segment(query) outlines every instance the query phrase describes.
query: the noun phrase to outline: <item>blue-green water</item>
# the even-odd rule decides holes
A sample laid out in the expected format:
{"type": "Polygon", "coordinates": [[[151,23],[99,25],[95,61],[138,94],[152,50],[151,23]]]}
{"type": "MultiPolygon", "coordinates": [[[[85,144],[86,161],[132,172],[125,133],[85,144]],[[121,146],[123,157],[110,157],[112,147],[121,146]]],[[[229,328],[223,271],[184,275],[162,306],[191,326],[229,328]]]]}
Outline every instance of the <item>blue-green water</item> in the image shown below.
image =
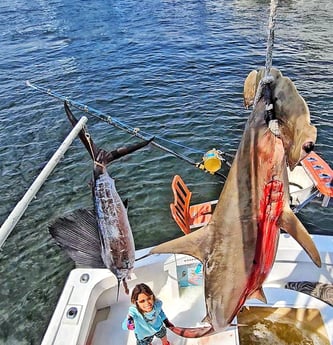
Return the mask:
{"type": "MultiPolygon", "coordinates": [[[[215,147],[232,154],[236,151],[249,111],[243,109],[242,93],[243,81],[250,70],[264,66],[269,8],[269,1],[232,0],[127,0],[99,1],[57,0],[43,1],[3,0],[0,5],[0,163],[1,185],[0,219],[2,223],[71,129],[60,102],[25,86],[25,80],[30,80],[80,102],[84,103],[143,131],[182,143],[185,148],[172,148],[196,161],[200,161],[203,152],[215,147]]],[[[78,207],[91,207],[92,201],[88,184],[92,167],[89,155],[77,139],[31,204],[0,252],[0,344],[39,344],[67,275],[73,264],[57,247],[48,234],[47,225],[61,215],[78,207]]],[[[332,134],[333,46],[333,12],[330,0],[281,1],[278,9],[273,64],[292,79],[309,106],[313,122],[318,128],[317,151],[333,166],[332,134]]],[[[174,173],[180,174],[193,191],[193,202],[216,198],[222,186],[217,177],[208,175],[156,148],[150,148],[116,162],[109,168],[121,196],[129,199],[129,216],[138,249],[181,235],[170,216],[169,204],[172,200],[170,185],[174,173]]],[[[87,128],[97,144],[107,150],[134,141],[128,134],[90,117],[87,128]]],[[[332,232],[332,211],[311,204],[298,215],[309,230],[326,234],[332,232]]],[[[221,172],[228,173],[225,166],[221,172]]]]}

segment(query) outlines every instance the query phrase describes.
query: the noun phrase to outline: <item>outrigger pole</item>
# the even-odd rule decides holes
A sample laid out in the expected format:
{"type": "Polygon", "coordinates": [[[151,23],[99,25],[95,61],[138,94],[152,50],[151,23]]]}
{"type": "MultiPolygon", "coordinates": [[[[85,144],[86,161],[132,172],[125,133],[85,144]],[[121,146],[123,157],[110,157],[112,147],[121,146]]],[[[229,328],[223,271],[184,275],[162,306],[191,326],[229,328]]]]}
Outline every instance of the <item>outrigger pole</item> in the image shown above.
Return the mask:
{"type": "Polygon", "coordinates": [[[65,139],[51,158],[38,176],[29,188],[21,200],[17,204],[8,217],[2,225],[0,229],[0,249],[13,229],[24,213],[31,201],[39,190],[65,153],[73,141],[85,125],[87,121],[87,117],[83,116],[65,139]]]}
{"type": "MultiPolygon", "coordinates": [[[[138,129],[131,127],[120,121],[93,108],[79,102],[70,99],[55,92],[38,85],[34,84],[29,81],[26,81],[26,85],[32,88],[50,96],[61,101],[66,102],[70,105],[107,123],[113,126],[139,138],[143,140],[147,140],[149,139],[147,135],[146,136],[141,134],[138,129]]],[[[202,164],[196,162],[183,155],[176,152],[164,146],[159,144],[154,140],[150,143],[154,146],[192,165],[193,166],[202,170],[202,164]]],[[[217,175],[221,177],[226,181],[226,177],[224,174],[217,172],[211,174],[217,175]]],[[[231,165],[225,158],[221,157],[224,162],[229,166],[231,165]]],[[[226,153],[222,153],[222,155],[226,153]]]]}

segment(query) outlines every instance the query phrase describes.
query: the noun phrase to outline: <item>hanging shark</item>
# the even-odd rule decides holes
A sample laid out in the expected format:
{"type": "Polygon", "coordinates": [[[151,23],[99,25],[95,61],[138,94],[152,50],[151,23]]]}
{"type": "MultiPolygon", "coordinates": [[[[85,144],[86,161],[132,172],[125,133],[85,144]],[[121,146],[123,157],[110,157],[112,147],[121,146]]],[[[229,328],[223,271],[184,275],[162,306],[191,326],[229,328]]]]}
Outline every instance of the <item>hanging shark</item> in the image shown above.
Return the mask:
{"type": "MultiPolygon", "coordinates": [[[[273,265],[277,251],[280,229],[285,230],[301,245],[317,266],[321,265],[320,256],[309,234],[290,208],[287,172],[287,165],[292,169],[313,149],[316,138],[316,128],[311,125],[308,106],[299,94],[293,82],[276,69],[271,69],[271,83],[266,86],[248,119],[243,135],[223,189],[211,219],[206,226],[185,236],[158,245],[152,249],[150,253],[180,253],[190,255],[198,259],[203,266],[206,315],[203,321],[209,325],[194,328],[170,327],[173,332],[185,337],[200,337],[226,329],[249,297],[266,301],[262,286],[273,265]]],[[[244,98],[246,107],[252,104],[260,81],[264,75],[263,70],[251,72],[244,84],[244,98]]]]}
{"type": "MultiPolygon", "coordinates": [[[[93,173],[91,184],[94,203],[94,210],[77,210],[65,217],[59,219],[49,227],[49,231],[56,241],[79,266],[99,268],[105,267],[111,270],[118,280],[118,293],[121,280],[126,293],[129,292],[126,281],[134,267],[135,255],[135,245],[127,214],[126,206],[122,201],[116,189],[114,180],[109,175],[106,168],[109,163],[125,155],[133,152],[147,145],[151,140],[121,148],[108,152],[97,147],[85,129],[78,134],[94,162],[93,173]]],[[[66,101],[64,107],[68,118],[74,127],[77,122],[66,101]]]]}

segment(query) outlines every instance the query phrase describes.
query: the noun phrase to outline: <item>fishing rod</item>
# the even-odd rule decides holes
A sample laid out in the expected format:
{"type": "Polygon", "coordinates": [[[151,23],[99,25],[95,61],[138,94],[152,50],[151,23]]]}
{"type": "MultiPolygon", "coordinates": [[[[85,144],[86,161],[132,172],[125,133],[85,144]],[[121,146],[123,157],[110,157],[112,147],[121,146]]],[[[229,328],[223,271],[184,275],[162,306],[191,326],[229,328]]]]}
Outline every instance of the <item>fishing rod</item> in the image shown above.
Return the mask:
{"type": "MultiPolygon", "coordinates": [[[[25,81],[27,86],[39,91],[61,101],[66,102],[70,105],[113,126],[143,140],[147,140],[153,136],[151,136],[137,128],[133,128],[122,122],[94,108],[77,101],[75,101],[56,92],[36,84],[29,81],[25,81]]],[[[196,162],[187,157],[172,150],[160,144],[153,140],[150,144],[186,162],[195,167],[212,174],[221,177],[226,181],[226,176],[218,171],[221,167],[221,162],[225,162],[229,168],[232,165],[222,156],[225,155],[233,158],[233,156],[219,150],[213,149],[207,152],[203,157],[202,162],[196,162]]],[[[157,139],[165,140],[165,139],[155,136],[157,139]]],[[[172,142],[175,144],[180,145],[179,143],[172,142]]]]}

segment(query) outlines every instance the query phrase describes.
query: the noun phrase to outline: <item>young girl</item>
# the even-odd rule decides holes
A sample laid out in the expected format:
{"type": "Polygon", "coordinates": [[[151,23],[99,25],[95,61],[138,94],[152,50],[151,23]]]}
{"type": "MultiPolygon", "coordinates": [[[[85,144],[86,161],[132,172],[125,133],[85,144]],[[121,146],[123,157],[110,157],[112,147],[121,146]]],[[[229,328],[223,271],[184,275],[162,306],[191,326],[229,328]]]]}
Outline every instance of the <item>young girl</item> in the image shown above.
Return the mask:
{"type": "Polygon", "coordinates": [[[166,327],[172,327],[173,325],[167,318],[162,309],[162,301],[156,298],[150,287],[142,283],[135,286],[132,292],[131,299],[132,304],[129,309],[127,318],[123,322],[121,327],[125,330],[134,330],[137,341],[137,345],[151,345],[154,336],[161,339],[162,345],[171,345],[168,340],[166,334],[166,327]]]}

